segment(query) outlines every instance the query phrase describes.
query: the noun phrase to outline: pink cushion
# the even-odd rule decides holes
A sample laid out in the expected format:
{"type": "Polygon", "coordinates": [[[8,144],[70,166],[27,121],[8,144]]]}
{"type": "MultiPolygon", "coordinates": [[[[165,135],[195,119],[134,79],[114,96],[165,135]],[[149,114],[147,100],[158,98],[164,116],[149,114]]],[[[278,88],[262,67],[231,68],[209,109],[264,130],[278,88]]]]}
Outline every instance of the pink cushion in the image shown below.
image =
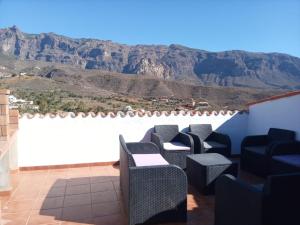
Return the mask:
{"type": "Polygon", "coordinates": [[[137,167],[138,166],[147,166],[164,165],[169,165],[169,163],[159,154],[132,154],[132,156],[137,167]]]}

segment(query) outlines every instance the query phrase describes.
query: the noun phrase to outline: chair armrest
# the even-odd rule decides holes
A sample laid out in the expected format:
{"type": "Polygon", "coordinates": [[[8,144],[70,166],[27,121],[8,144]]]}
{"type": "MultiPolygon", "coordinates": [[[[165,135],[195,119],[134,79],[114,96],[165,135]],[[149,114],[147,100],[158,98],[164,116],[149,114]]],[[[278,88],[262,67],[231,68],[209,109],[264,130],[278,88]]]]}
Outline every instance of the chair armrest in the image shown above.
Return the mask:
{"type": "Polygon", "coordinates": [[[214,140],[222,144],[227,145],[231,150],[231,140],[229,136],[229,135],[217,132],[212,132],[211,137],[214,140]]]}
{"type": "Polygon", "coordinates": [[[243,140],[241,144],[242,150],[244,146],[250,146],[263,145],[267,145],[268,141],[268,136],[266,135],[255,135],[251,136],[246,136],[243,140]]]}
{"type": "Polygon", "coordinates": [[[230,175],[223,175],[217,179],[216,183],[215,202],[215,225],[242,225],[257,225],[261,224],[262,216],[262,192],[258,189],[241,181],[230,175]]]}
{"type": "Polygon", "coordinates": [[[193,138],[194,144],[194,151],[195,153],[195,149],[199,149],[199,152],[203,152],[204,148],[203,141],[196,133],[191,132],[187,132],[187,134],[191,136],[193,138]]]}
{"type": "Polygon", "coordinates": [[[130,142],[132,143],[127,143],[127,147],[131,154],[153,154],[160,153],[160,151],[156,144],[149,142],[130,142]]]}
{"type": "Polygon", "coordinates": [[[189,135],[185,133],[181,132],[179,132],[175,139],[178,140],[191,148],[191,151],[193,154],[194,150],[194,143],[193,138],[189,135]]]}
{"type": "Polygon", "coordinates": [[[155,133],[151,133],[151,142],[152,142],[158,146],[161,151],[163,148],[163,140],[161,136],[159,134],[155,133]]]}
{"type": "Polygon", "coordinates": [[[183,170],[177,166],[173,165],[164,165],[160,166],[133,167],[129,168],[130,177],[129,178],[129,218],[137,218],[136,214],[143,211],[143,215],[138,217],[138,220],[131,224],[140,224],[147,221],[155,215],[170,210],[177,209],[180,214],[184,213],[186,217],[187,205],[187,190],[188,186],[187,181],[187,177],[183,170]]]}
{"type": "Polygon", "coordinates": [[[286,141],[284,142],[277,142],[272,144],[269,148],[269,153],[271,156],[278,155],[295,154],[300,154],[300,142],[298,141],[286,141]]]}

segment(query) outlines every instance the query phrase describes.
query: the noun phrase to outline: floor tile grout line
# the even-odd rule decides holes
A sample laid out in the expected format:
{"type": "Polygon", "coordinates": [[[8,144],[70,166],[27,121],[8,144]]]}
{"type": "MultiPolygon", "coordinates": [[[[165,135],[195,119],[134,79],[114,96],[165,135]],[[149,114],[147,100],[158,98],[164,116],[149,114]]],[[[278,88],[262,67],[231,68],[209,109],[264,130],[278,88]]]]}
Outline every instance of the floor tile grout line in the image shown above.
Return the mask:
{"type": "Polygon", "coordinates": [[[61,219],[63,217],[63,213],[64,209],[63,211],[64,207],[65,199],[67,186],[66,184],[65,187],[63,198],[62,207],[63,207],[61,213],[61,219]]]}

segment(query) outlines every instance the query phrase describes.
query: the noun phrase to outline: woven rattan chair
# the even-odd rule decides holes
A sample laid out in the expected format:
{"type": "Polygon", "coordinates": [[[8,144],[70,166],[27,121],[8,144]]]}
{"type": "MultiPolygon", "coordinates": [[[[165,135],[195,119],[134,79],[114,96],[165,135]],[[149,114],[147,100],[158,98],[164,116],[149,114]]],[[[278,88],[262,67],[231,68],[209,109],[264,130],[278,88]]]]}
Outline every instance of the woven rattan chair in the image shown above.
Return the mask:
{"type": "Polygon", "coordinates": [[[187,217],[187,178],[183,170],[177,166],[168,164],[159,153],[160,151],[156,145],[152,143],[126,143],[120,134],[120,182],[121,192],[123,197],[124,207],[128,215],[128,224],[131,225],[145,223],[178,222],[185,222],[187,217]],[[144,166],[138,166],[136,162],[137,155],[147,158],[147,154],[150,156],[160,156],[163,161],[165,161],[165,165],[152,165],[156,163],[154,162],[145,161],[150,165],[144,166]]]}
{"type": "Polygon", "coordinates": [[[218,153],[228,157],[231,155],[231,141],[229,136],[228,135],[213,131],[212,128],[211,124],[192,124],[190,125],[189,126],[189,130],[188,134],[191,135],[194,141],[194,148],[195,153],[218,153]]]}
{"type": "Polygon", "coordinates": [[[287,141],[291,141],[295,140],[295,132],[293,131],[275,128],[270,128],[267,135],[261,135],[249,136],[245,137],[241,144],[241,159],[240,163],[241,169],[248,171],[260,176],[267,176],[270,172],[270,165],[271,159],[273,155],[273,148],[280,142],[287,141]]]}
{"type": "Polygon", "coordinates": [[[230,175],[223,175],[217,179],[216,183],[215,198],[215,225],[282,225],[286,224],[291,225],[297,225],[299,224],[300,180],[300,173],[293,173],[295,174],[290,174],[269,176],[263,185],[250,185],[230,175]]]}
{"type": "Polygon", "coordinates": [[[160,149],[160,152],[165,159],[170,163],[178,166],[184,169],[186,168],[186,156],[194,153],[194,145],[192,137],[187,134],[180,132],[177,125],[154,125],[154,131],[151,135],[151,141],[155,143],[160,149]]]}
{"type": "Polygon", "coordinates": [[[300,172],[300,142],[298,141],[295,141],[291,142],[283,142],[276,144],[277,145],[273,147],[272,153],[271,168],[271,174],[280,174],[289,173],[300,172]]]}

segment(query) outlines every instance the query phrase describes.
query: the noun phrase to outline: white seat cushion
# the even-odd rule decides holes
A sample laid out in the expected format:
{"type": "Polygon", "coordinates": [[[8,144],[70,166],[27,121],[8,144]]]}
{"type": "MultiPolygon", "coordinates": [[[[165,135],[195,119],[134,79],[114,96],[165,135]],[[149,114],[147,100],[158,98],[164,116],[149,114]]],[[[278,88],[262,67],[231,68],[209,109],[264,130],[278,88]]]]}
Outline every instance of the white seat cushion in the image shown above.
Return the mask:
{"type": "Polygon", "coordinates": [[[164,165],[169,165],[169,163],[159,154],[132,154],[132,156],[137,167],[142,166],[147,166],[164,165]]]}
{"type": "Polygon", "coordinates": [[[165,142],[167,143],[163,143],[163,147],[165,150],[172,151],[189,151],[190,149],[190,147],[183,144],[184,143],[178,142],[165,142]]]}
{"type": "Polygon", "coordinates": [[[205,149],[218,148],[226,148],[226,145],[216,142],[212,141],[207,141],[203,142],[203,144],[205,149]]]}

